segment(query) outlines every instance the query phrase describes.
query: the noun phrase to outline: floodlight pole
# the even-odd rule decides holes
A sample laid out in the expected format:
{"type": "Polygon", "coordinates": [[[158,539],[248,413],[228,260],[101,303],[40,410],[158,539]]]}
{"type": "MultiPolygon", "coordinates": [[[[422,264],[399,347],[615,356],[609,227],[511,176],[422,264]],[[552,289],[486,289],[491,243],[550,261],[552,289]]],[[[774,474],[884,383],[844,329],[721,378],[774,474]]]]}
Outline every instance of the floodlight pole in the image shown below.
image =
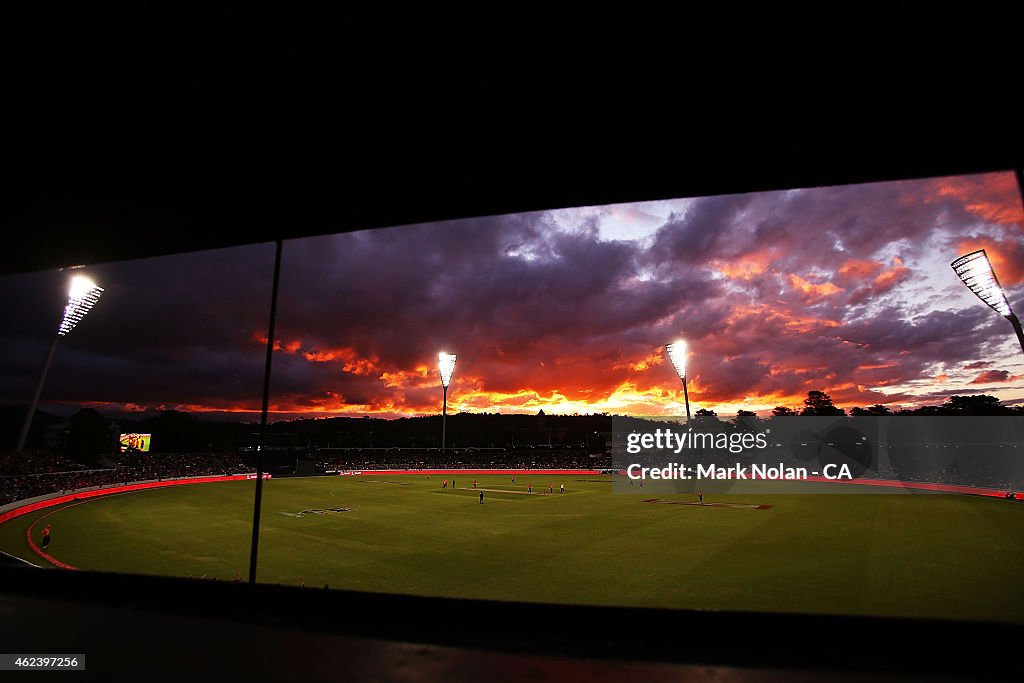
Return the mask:
{"type": "Polygon", "coordinates": [[[56,333],[51,342],[41,375],[38,381],[33,398],[26,415],[16,444],[15,453],[22,453],[39,401],[46,377],[50,368],[60,334],[56,333]]]}
{"type": "Polygon", "coordinates": [[[69,281],[68,299],[55,335],[51,342],[45,363],[16,444],[15,451],[21,454],[40,399],[43,386],[51,364],[59,337],[68,334],[87,314],[98,301],[103,289],[97,286],[90,278],[83,276],[75,276],[69,281]]]}
{"type": "Polygon", "coordinates": [[[980,249],[955,259],[951,264],[958,278],[983,302],[1010,322],[1013,327],[1022,351],[1024,351],[1024,331],[1019,320],[1013,311],[985,250],[980,249]]]}
{"type": "Polygon", "coordinates": [[[442,425],[442,434],[441,455],[443,460],[445,452],[446,436],[446,415],[447,393],[447,385],[443,385],[443,402],[442,425]]]}
{"type": "Polygon", "coordinates": [[[446,423],[447,401],[447,389],[453,375],[456,359],[456,354],[449,354],[443,351],[438,354],[438,370],[443,390],[442,429],[441,455],[444,456],[446,445],[446,423]]]}
{"type": "Polygon", "coordinates": [[[1022,352],[1024,352],[1024,330],[1019,319],[1012,311],[1009,315],[1005,316],[1007,320],[1011,323],[1015,331],[1018,340],[1021,346],[1022,352]]]}
{"type": "MultiPolygon", "coordinates": [[[[1024,330],[1022,330],[1021,322],[1013,312],[1011,311],[1007,318],[1013,326],[1023,353],[1024,351],[1024,330]]],[[[1022,203],[1024,203],[1024,168],[1017,166],[1014,170],[1017,183],[1017,187],[1022,203]]]]}
{"type": "Polygon", "coordinates": [[[666,351],[673,366],[681,380],[683,385],[688,429],[690,428],[691,415],[688,397],[686,366],[685,358],[687,348],[684,340],[680,339],[665,346],[666,351]]]}
{"type": "Polygon", "coordinates": [[[687,382],[686,374],[681,377],[683,385],[684,391],[684,400],[686,409],[687,423],[688,429],[690,425],[691,416],[690,407],[688,399],[687,382]]]}

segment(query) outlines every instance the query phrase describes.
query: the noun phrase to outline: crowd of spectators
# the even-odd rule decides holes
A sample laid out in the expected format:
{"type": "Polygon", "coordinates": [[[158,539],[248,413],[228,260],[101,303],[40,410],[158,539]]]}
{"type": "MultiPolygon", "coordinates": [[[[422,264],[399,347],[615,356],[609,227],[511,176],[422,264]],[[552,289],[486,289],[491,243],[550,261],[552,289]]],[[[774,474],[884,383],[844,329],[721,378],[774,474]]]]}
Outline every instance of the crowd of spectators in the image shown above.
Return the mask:
{"type": "Polygon", "coordinates": [[[557,447],[538,446],[532,447],[448,450],[442,455],[438,449],[337,449],[330,451],[324,449],[319,452],[318,465],[325,471],[366,470],[371,469],[399,470],[404,469],[604,469],[612,466],[611,456],[606,454],[591,454],[585,449],[561,449],[557,447]]]}
{"type": "Polygon", "coordinates": [[[116,470],[81,470],[75,471],[7,476],[0,476],[0,505],[53,493],[68,492],[89,487],[111,485],[124,482],[124,473],[116,470]]]}
{"type": "Polygon", "coordinates": [[[234,474],[250,471],[243,461],[233,454],[147,454],[121,454],[106,462],[106,467],[93,469],[55,457],[27,456],[3,456],[4,467],[0,471],[0,505],[52,493],[66,493],[94,487],[115,485],[138,481],[144,481],[183,477],[234,474]],[[41,466],[37,471],[29,471],[28,462],[41,466]],[[54,470],[59,466],[66,467],[63,471],[54,470]]]}
{"type": "Polygon", "coordinates": [[[0,476],[5,475],[31,474],[65,472],[78,469],[87,469],[84,465],[73,461],[59,454],[41,450],[27,451],[20,454],[9,453],[0,455],[0,476]]]}
{"type": "MultiPolygon", "coordinates": [[[[252,471],[237,454],[188,453],[184,454],[134,453],[117,454],[104,460],[101,467],[88,468],[57,454],[33,452],[17,455],[0,455],[0,505],[52,493],[69,492],[93,487],[181,477],[234,474],[252,471]]],[[[480,469],[584,469],[611,470],[615,468],[611,454],[589,454],[586,449],[538,446],[513,448],[451,449],[442,453],[437,449],[321,449],[316,460],[317,468],[323,472],[354,470],[480,469]]],[[[896,468],[885,458],[867,458],[868,468],[855,468],[857,478],[930,483],[1012,490],[1020,489],[1020,468],[972,457],[965,453],[955,460],[948,458],[901,460],[896,468]]],[[[807,467],[818,460],[804,461],[789,454],[772,453],[772,462],[794,467],[807,467]]]]}
{"type": "Polygon", "coordinates": [[[186,476],[203,476],[241,473],[249,470],[240,457],[232,454],[216,454],[208,453],[186,454],[136,453],[122,453],[114,457],[113,464],[118,470],[131,473],[131,479],[137,481],[186,476]]]}

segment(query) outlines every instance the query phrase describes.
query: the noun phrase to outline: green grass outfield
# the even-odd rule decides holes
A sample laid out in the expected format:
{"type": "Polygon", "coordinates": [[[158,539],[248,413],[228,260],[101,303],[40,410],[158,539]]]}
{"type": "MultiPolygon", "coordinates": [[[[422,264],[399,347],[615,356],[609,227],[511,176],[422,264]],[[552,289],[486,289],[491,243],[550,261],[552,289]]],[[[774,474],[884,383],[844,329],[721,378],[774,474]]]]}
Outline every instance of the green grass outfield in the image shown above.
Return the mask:
{"type": "MultiPolygon", "coordinates": [[[[612,493],[610,482],[589,475],[519,476],[514,488],[508,475],[457,476],[459,490],[440,491],[443,475],[385,476],[270,479],[264,487],[259,568],[261,582],[399,593],[522,601],[741,610],[814,612],[1024,621],[1024,505],[996,499],[951,495],[908,495],[712,494],[707,501],[771,505],[765,509],[646,503],[649,497],[693,503],[694,495],[657,492],[636,495],[612,493]],[[463,489],[476,478],[487,491],[482,506],[475,491],[463,489]],[[348,512],[298,513],[339,507],[352,508],[348,512]],[[527,482],[534,484],[535,495],[523,495],[527,482]],[[556,494],[539,495],[553,481],[556,494]]],[[[45,522],[53,526],[52,556],[82,569],[229,579],[247,574],[254,481],[183,486],[114,495],[56,511],[34,530],[36,539],[45,522]]],[[[0,526],[0,549],[44,565],[25,543],[25,528],[54,509],[35,512],[0,526]]]]}

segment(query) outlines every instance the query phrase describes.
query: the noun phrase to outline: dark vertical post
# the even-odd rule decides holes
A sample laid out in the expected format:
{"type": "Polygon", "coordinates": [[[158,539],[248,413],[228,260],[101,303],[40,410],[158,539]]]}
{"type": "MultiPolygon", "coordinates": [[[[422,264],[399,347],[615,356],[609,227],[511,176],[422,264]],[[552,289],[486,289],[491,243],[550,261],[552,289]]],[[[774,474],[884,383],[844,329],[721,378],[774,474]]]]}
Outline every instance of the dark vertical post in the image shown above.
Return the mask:
{"type": "MultiPolygon", "coordinates": [[[[1016,315],[1011,312],[1010,316],[1006,316],[1013,326],[1019,342],[1024,352],[1024,333],[1019,320],[1016,315]]],[[[1018,192],[1020,196],[1022,204],[1022,208],[1024,208],[1024,169],[1018,166],[1015,170],[1015,175],[1017,182],[1018,192]]]]}
{"type": "Polygon", "coordinates": [[[278,239],[276,245],[274,269],[267,340],[267,345],[262,402],[260,437],[257,453],[257,462],[256,485],[253,519],[249,577],[249,583],[253,585],[256,581],[260,517],[263,481],[263,452],[265,448],[266,430],[267,426],[272,359],[275,335],[275,325],[282,247],[282,240],[278,239]]]}
{"type": "Polygon", "coordinates": [[[682,378],[684,390],[684,399],[686,408],[687,422],[687,426],[690,427],[690,421],[691,417],[688,396],[686,376],[684,375],[682,378]]]}
{"type": "Polygon", "coordinates": [[[1018,340],[1021,346],[1022,351],[1024,351],[1024,330],[1022,330],[1022,326],[1020,320],[1013,312],[1005,318],[1010,321],[1015,331],[1018,340]]]}
{"type": "Polygon", "coordinates": [[[21,431],[19,435],[15,450],[16,454],[23,451],[25,442],[39,402],[46,377],[54,356],[56,346],[60,335],[55,333],[50,345],[40,378],[36,387],[34,395],[25,417],[21,431]]]}
{"type": "Polygon", "coordinates": [[[443,385],[443,393],[444,397],[443,402],[442,427],[442,439],[441,454],[443,459],[445,451],[446,439],[446,403],[447,385],[443,385]]]}

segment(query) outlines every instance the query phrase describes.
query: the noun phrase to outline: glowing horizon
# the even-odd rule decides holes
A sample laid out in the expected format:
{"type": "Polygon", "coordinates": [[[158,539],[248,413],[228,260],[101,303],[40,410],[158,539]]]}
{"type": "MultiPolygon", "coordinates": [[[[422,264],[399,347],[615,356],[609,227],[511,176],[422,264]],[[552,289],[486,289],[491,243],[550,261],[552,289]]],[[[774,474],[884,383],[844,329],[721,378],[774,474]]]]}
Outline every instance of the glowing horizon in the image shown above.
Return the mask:
{"type": "MultiPolygon", "coordinates": [[[[730,416],[740,409],[765,414],[778,405],[799,409],[809,390],[825,391],[839,407],[939,405],[950,395],[988,393],[1009,404],[1024,404],[1024,364],[1013,338],[949,267],[955,256],[983,250],[998,276],[1008,306],[1024,303],[1024,213],[1012,172],[564,209],[345,233],[288,241],[282,264],[269,410],[274,419],[336,415],[398,417],[438,413],[437,379],[451,388],[449,409],[456,412],[653,415],[684,414],[683,390],[664,346],[684,330],[688,348],[682,360],[692,407],[730,416]],[[438,352],[453,342],[471,363],[446,373],[438,352]]],[[[99,407],[131,416],[169,407],[228,418],[258,414],[266,345],[266,305],[273,260],[270,245],[251,246],[89,267],[99,280],[118,287],[71,353],[56,360],[74,368],[54,372],[43,405],[99,407]]],[[[13,403],[32,393],[34,368],[53,335],[45,273],[9,279],[0,296],[9,317],[26,323],[0,331],[8,356],[0,362],[0,393],[13,403]]]]}

